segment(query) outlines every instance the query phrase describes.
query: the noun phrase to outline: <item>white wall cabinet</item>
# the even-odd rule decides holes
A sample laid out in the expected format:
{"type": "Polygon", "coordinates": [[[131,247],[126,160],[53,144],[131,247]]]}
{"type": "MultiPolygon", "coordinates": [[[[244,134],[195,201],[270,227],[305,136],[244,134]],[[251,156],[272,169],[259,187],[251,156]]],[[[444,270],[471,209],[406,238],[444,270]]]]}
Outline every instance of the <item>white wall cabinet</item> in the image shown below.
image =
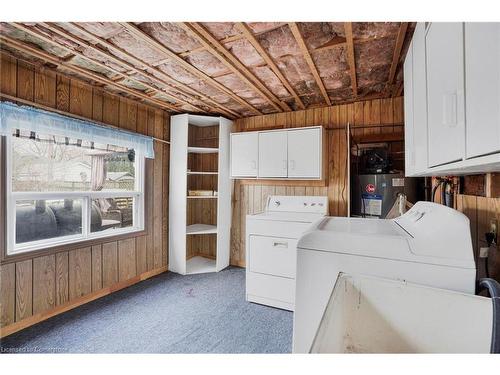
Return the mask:
{"type": "Polygon", "coordinates": [[[271,131],[269,132],[259,132],[258,136],[259,144],[259,156],[258,177],[263,178],[274,178],[287,177],[288,170],[287,165],[288,165],[287,154],[287,131],[271,131]]]}
{"type": "Polygon", "coordinates": [[[406,176],[417,176],[459,175],[500,171],[500,24],[476,23],[432,23],[427,26],[423,23],[418,23],[404,65],[405,99],[405,134],[406,176]]]}
{"type": "Polygon", "coordinates": [[[231,176],[236,177],[257,177],[258,167],[258,132],[243,132],[241,133],[231,133],[231,176]]]}
{"type": "Polygon", "coordinates": [[[466,108],[467,125],[466,130],[466,158],[472,158],[500,151],[500,23],[465,23],[465,72],[467,93],[466,108]]]}
{"type": "Polygon", "coordinates": [[[318,180],[323,177],[323,128],[319,126],[311,127],[237,133],[231,133],[231,177],[235,179],[240,178],[275,179],[293,179],[318,180]],[[255,154],[257,161],[255,162],[255,154]]]}
{"type": "Polygon", "coordinates": [[[307,129],[291,130],[287,132],[288,158],[288,178],[299,178],[303,179],[308,178],[316,178],[321,175],[321,152],[317,152],[321,149],[321,128],[311,128],[307,129]]]}
{"type": "Polygon", "coordinates": [[[413,55],[412,70],[413,79],[412,83],[413,95],[413,106],[412,110],[413,116],[413,143],[412,147],[413,151],[413,169],[415,173],[423,172],[427,167],[427,162],[428,158],[427,151],[427,110],[426,57],[425,44],[426,29],[424,23],[418,23],[415,29],[412,44],[413,55]]]}
{"type": "Polygon", "coordinates": [[[413,109],[414,105],[413,88],[413,45],[414,41],[412,41],[407,52],[406,58],[403,69],[404,79],[404,89],[405,99],[404,103],[405,123],[404,131],[405,139],[405,170],[407,175],[415,174],[415,149],[414,136],[413,136],[415,127],[414,124],[414,116],[413,109]]]}
{"type": "Polygon", "coordinates": [[[464,131],[465,121],[463,35],[463,23],[432,23],[427,31],[426,40],[427,95],[428,121],[428,156],[429,166],[437,166],[463,159],[465,146],[464,131]]]}

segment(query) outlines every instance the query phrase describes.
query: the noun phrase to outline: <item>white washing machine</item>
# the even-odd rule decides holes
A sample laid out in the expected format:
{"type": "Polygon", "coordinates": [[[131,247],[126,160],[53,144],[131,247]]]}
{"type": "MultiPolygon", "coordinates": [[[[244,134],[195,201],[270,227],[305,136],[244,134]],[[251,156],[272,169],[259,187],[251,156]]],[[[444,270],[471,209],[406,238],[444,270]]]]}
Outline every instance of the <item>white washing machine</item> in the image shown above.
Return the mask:
{"type": "Polygon", "coordinates": [[[323,313],[339,273],[343,272],[351,274],[371,275],[474,294],[476,272],[470,232],[469,219],[461,213],[445,206],[428,202],[417,202],[407,213],[396,219],[386,220],[355,218],[327,217],[319,222],[300,238],[297,249],[296,301],[294,319],[293,353],[305,353],[309,351],[323,313]]]}
{"type": "Polygon", "coordinates": [[[252,215],[247,215],[246,226],[246,297],[248,301],[294,311],[295,301],[296,248],[299,237],[315,223],[324,218],[328,211],[328,198],[323,196],[270,196],[267,200],[264,212],[252,215]]]}

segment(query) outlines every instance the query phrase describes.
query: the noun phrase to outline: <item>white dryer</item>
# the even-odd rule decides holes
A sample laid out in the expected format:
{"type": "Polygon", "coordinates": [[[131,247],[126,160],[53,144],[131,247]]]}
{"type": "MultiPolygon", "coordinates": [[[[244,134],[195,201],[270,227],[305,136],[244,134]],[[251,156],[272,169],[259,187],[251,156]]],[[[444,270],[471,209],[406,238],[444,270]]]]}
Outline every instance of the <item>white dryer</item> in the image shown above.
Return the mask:
{"type": "Polygon", "coordinates": [[[328,211],[328,199],[324,196],[269,196],[266,203],[265,211],[259,214],[247,215],[246,228],[246,296],[247,301],[253,302],[290,310],[294,310],[295,298],[296,248],[299,237],[315,223],[325,217],[328,211]]]}
{"type": "Polygon", "coordinates": [[[417,202],[408,212],[396,219],[386,220],[356,218],[328,217],[319,222],[300,238],[297,248],[296,302],[294,315],[293,346],[293,353],[305,353],[309,351],[323,313],[339,272],[370,275],[399,280],[404,280],[419,284],[473,294],[475,290],[475,278],[476,272],[469,223],[469,219],[461,213],[445,206],[428,202],[417,202]]]}

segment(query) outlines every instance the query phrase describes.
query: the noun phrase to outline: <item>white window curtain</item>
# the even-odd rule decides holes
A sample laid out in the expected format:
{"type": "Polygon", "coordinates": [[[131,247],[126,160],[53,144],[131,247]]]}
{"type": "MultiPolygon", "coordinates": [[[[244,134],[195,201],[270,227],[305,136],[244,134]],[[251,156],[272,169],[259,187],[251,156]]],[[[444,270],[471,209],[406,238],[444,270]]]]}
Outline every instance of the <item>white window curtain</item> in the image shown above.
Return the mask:
{"type": "Polygon", "coordinates": [[[130,132],[106,127],[89,121],[85,121],[42,110],[27,106],[19,106],[15,104],[6,102],[0,102],[0,135],[5,135],[12,134],[16,129],[27,130],[32,132],[56,136],[78,139],[101,144],[111,144],[117,146],[133,149],[147,158],[154,158],[153,138],[130,132]]]}

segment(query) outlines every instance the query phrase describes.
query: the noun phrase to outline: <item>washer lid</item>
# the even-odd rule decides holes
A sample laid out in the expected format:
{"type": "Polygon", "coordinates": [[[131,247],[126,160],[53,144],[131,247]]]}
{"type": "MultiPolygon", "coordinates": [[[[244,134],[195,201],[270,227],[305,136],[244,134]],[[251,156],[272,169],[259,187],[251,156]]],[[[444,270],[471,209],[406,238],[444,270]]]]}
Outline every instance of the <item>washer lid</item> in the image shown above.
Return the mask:
{"type": "MultiPolygon", "coordinates": [[[[415,250],[421,245],[421,241],[416,241],[414,237],[406,231],[393,220],[356,218],[326,217],[300,238],[297,247],[306,250],[313,250],[367,257],[371,257],[402,261],[440,265],[465,268],[476,268],[473,259],[465,259],[457,254],[457,257],[442,257],[439,251],[431,255],[422,254],[415,250]]],[[[433,240],[426,238],[426,242],[433,240]]]]}
{"type": "Polygon", "coordinates": [[[412,237],[400,227],[396,225],[390,220],[386,220],[359,218],[329,217],[319,223],[317,230],[327,231],[332,233],[341,234],[369,235],[382,236],[393,236],[407,238],[412,237]]]}

